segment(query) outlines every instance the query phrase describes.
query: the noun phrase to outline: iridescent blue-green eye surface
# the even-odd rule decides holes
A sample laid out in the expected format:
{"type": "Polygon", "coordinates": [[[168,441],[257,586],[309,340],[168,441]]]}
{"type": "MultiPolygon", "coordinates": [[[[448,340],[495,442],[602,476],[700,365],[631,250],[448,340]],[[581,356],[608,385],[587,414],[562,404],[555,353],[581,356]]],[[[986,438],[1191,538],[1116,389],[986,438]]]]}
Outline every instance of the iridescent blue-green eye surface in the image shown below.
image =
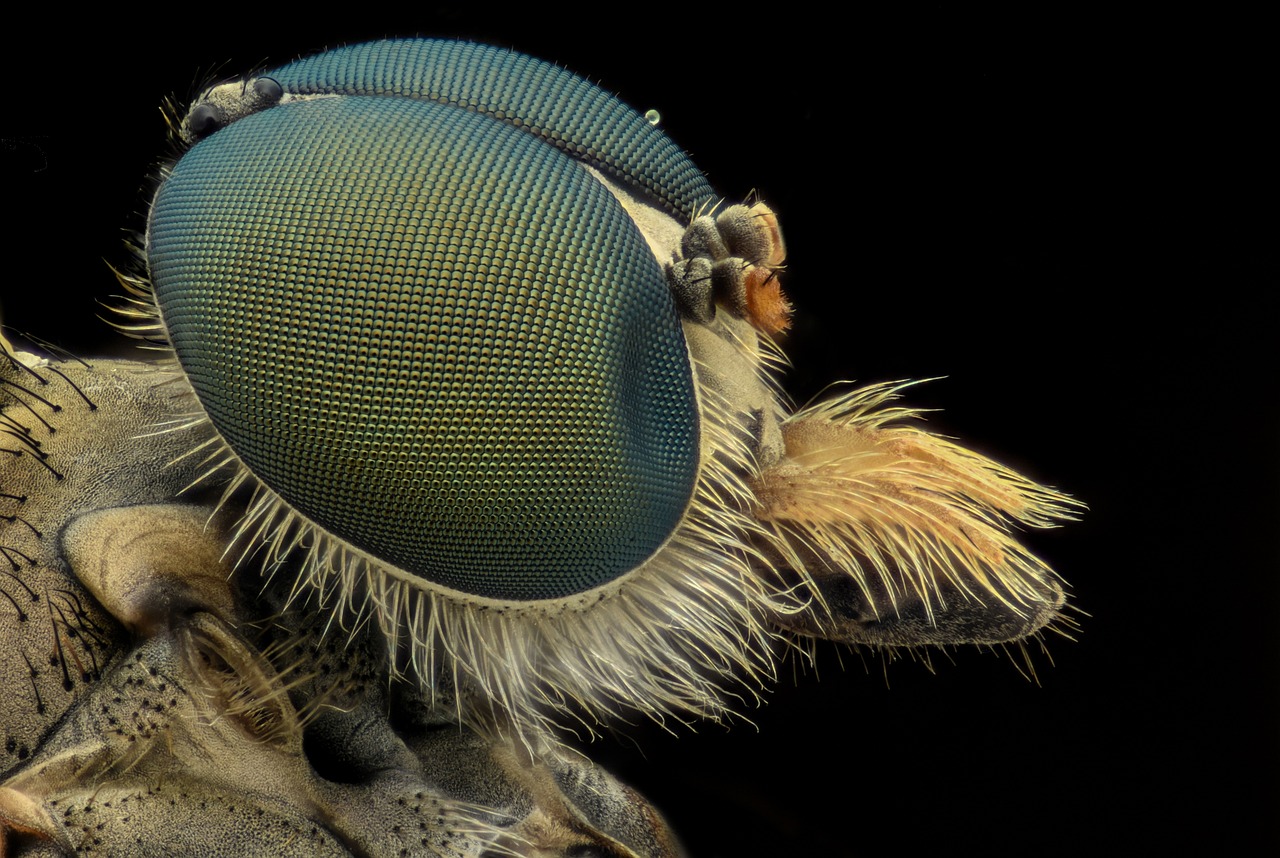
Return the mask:
{"type": "MultiPolygon", "coordinates": [[[[286,102],[248,115],[212,132],[179,160],[155,197],[149,225],[148,256],[157,304],[182,368],[216,429],[251,473],[311,522],[383,564],[461,593],[512,601],[560,598],[606,584],[640,565],[668,539],[688,507],[698,471],[698,416],[690,360],[664,274],[631,218],[604,186],[565,151],[530,132],[507,111],[538,105],[536,115],[589,116],[592,100],[557,90],[524,90],[525,78],[488,79],[484,86],[515,88],[492,114],[394,94],[344,95],[286,102]]],[[[445,49],[437,43],[414,41],[360,46],[362,62],[393,59],[376,67],[338,64],[377,93],[395,92],[396,79],[416,84],[420,52],[445,49]]],[[[609,133],[586,135],[584,146],[614,151],[622,176],[666,174],[632,162],[620,141],[634,124],[608,121],[609,133]]],[[[289,93],[334,65],[333,52],[268,73],[289,93]]],[[[693,192],[656,179],[636,187],[681,207],[693,192]]],[[[596,94],[597,88],[541,63],[596,94]]]]}
{"type": "Polygon", "coordinates": [[[392,96],[419,98],[479,112],[520,128],[577,159],[588,163],[628,189],[645,195],[669,213],[687,221],[694,209],[716,198],[704,175],[672,140],[616,97],[565,69],[541,60],[492,46],[440,40],[412,39],[351,45],[306,58],[265,74],[293,95],[330,94],[392,96]]]}

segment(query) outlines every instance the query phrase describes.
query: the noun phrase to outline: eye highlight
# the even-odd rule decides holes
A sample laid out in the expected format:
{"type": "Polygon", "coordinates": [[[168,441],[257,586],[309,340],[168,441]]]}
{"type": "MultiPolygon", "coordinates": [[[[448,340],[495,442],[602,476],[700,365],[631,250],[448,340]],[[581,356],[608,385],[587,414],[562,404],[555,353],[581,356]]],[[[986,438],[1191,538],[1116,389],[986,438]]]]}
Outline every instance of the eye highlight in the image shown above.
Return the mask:
{"type": "Polygon", "coordinates": [[[297,593],[315,590],[349,617],[372,616],[389,640],[389,659],[429,688],[457,689],[462,717],[485,729],[513,724],[521,735],[582,724],[589,732],[628,710],[654,718],[721,717],[773,678],[779,651],[794,634],[881,646],[1019,640],[1058,620],[1065,597],[1052,572],[1008,535],[1008,520],[1041,526],[1069,516],[1073,501],[923,431],[894,425],[914,412],[889,405],[901,387],[874,386],[792,414],[779,393],[775,371],[786,362],[776,342],[792,312],[777,280],[785,253],[776,215],[764,204],[712,207],[713,190],[683,152],[641,115],[583,79],[538,60],[483,46],[415,39],[350,46],[208,90],[192,107],[179,131],[190,147],[168,172],[152,203],[146,245],[153,326],[165,336],[208,429],[208,478],[228,472],[227,499],[243,487],[254,492],[236,527],[236,551],[271,570],[301,556],[297,593]]]}

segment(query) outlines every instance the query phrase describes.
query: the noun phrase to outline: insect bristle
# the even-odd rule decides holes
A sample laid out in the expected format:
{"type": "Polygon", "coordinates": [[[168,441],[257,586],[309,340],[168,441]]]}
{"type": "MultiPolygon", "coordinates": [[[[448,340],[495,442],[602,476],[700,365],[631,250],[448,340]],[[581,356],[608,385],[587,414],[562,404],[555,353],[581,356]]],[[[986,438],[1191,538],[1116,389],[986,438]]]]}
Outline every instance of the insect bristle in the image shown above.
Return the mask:
{"type": "Polygon", "coordinates": [[[869,604],[885,603],[895,613],[904,598],[921,604],[931,625],[939,612],[949,610],[948,597],[998,603],[1013,614],[1031,619],[1045,608],[1045,588],[1054,575],[1010,535],[1010,521],[1043,528],[1070,516],[1081,505],[1065,495],[1038,485],[992,461],[919,428],[897,424],[919,415],[918,411],[891,405],[903,383],[875,385],[801,410],[784,425],[787,457],[762,473],[755,487],[762,506],[758,517],[772,529],[783,551],[802,574],[806,564],[787,544],[813,553],[850,575],[869,604]]]}

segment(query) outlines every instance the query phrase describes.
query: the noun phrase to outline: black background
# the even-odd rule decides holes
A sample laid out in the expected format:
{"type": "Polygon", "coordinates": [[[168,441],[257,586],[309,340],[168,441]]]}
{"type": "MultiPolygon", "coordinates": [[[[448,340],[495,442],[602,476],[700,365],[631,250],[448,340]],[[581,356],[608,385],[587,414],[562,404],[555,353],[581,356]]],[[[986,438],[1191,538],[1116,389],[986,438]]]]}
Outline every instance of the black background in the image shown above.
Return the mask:
{"type": "Polygon", "coordinates": [[[0,117],[5,253],[0,296],[7,324],[90,354],[130,347],[95,317],[117,289],[105,263],[128,263],[121,239],[143,222],[145,178],[166,150],[161,98],[187,99],[207,80],[338,44],[390,35],[445,35],[499,44],[557,62],[662,115],[664,126],[730,199],[755,189],[779,212],[791,257],[785,283],[799,313],[787,346],[795,362],[788,389],[802,403],[833,381],[945,377],[913,391],[911,403],[936,409],[931,425],[1089,503],[1084,521],[1029,540],[1072,583],[1083,626],[1077,642],[1053,638],[1033,684],[1002,657],[966,650],[932,656],[934,672],[907,658],[884,668],[878,659],[820,646],[816,668],[798,669],[747,722],[672,736],[648,728],[590,750],[662,806],[696,858],[745,855],[1090,854],[1097,849],[1232,851],[1277,845],[1277,440],[1273,229],[1253,206],[1275,207],[1258,137],[1275,100],[1251,98],[1264,66],[1249,37],[1257,24],[908,5],[842,22],[779,8],[772,17],[684,12],[605,23],[584,9],[520,13],[425,4],[413,17],[326,24],[268,7],[197,11],[201,24],[76,21],[84,35],[68,38],[63,21],[11,32],[0,117]]]}

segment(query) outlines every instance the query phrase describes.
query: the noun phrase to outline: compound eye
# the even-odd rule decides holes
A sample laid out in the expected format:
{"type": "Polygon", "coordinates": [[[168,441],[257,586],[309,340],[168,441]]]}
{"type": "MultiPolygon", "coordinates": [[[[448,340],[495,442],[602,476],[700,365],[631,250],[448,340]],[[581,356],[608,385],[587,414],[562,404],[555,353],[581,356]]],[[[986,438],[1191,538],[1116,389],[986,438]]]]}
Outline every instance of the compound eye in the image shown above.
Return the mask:
{"type": "Polygon", "coordinates": [[[226,123],[226,118],[224,112],[216,106],[206,103],[202,103],[193,108],[189,113],[187,119],[187,127],[193,140],[202,140],[222,128],[226,123]]]}
{"type": "Polygon", "coordinates": [[[291,95],[302,97],[345,95],[424,99],[480,113],[516,127],[598,171],[685,223],[694,211],[711,204],[717,197],[704,176],[683,150],[644,117],[610,93],[557,66],[534,58],[484,45],[425,39],[405,39],[354,45],[312,56],[270,71],[267,75],[291,95]]]}
{"type": "Polygon", "coordinates": [[[699,467],[698,414],[689,354],[665,276],[635,224],[604,185],[572,158],[523,129],[475,111],[414,97],[340,95],[293,102],[247,115],[195,146],[176,164],[151,208],[148,254],[156,299],[178,359],[212,424],[248,471],[320,532],[399,578],[505,603],[562,599],[617,581],[645,563],[668,540],[689,507],[699,467]]]}

